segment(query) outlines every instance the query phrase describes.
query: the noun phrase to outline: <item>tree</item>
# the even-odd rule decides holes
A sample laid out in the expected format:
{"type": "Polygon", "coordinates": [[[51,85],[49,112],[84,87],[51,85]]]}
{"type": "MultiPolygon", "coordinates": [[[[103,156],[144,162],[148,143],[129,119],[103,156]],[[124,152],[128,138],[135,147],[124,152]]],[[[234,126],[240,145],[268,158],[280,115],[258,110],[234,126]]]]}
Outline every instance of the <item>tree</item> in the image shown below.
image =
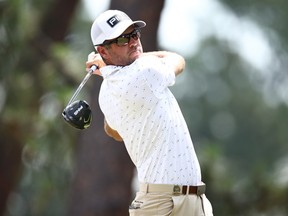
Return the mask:
{"type": "MultiPolygon", "coordinates": [[[[34,22],[35,26],[28,26],[22,19],[25,14],[26,10],[22,11],[21,9],[23,5],[21,1],[3,1],[0,6],[1,14],[1,29],[3,29],[3,34],[0,38],[1,48],[1,81],[0,85],[1,89],[1,101],[4,105],[1,111],[0,120],[1,145],[0,158],[0,216],[5,212],[7,199],[21,178],[23,166],[21,162],[28,162],[33,156],[29,150],[25,151],[24,148],[35,132],[40,107],[39,100],[45,94],[47,85],[43,81],[43,75],[41,70],[43,63],[55,58],[53,64],[57,67],[61,67],[61,65],[50,52],[51,46],[56,42],[63,42],[69,28],[69,25],[77,6],[78,0],[67,1],[66,0],[52,2],[51,7],[45,11],[45,7],[50,4],[41,4],[37,6],[39,10],[42,6],[43,11],[38,22],[34,22]],[[63,6],[67,9],[63,14],[63,6]],[[27,85],[27,80],[31,85],[27,85]]],[[[31,7],[30,13],[36,12],[32,5],[26,4],[27,7],[31,7]]],[[[28,19],[25,21],[32,21],[28,19]]]]}
{"type": "MultiPolygon", "coordinates": [[[[99,77],[91,78],[82,91],[80,98],[90,94],[89,102],[93,110],[93,122],[90,128],[84,131],[78,131],[68,126],[61,117],[61,112],[85,74],[84,63],[92,47],[89,31],[92,23],[83,17],[80,0],[61,0],[35,1],[9,0],[0,2],[0,78],[0,215],[11,216],[19,216],[84,215],[128,215],[127,208],[133,194],[130,186],[134,168],[122,143],[115,142],[103,132],[103,118],[97,103],[97,96],[101,82],[99,77]]],[[[267,84],[252,72],[256,70],[242,60],[229,42],[210,35],[199,44],[199,50],[195,55],[186,57],[186,72],[180,76],[172,90],[177,98],[187,121],[200,162],[203,174],[203,179],[207,184],[207,196],[212,202],[215,215],[287,215],[288,190],[287,165],[287,121],[288,115],[286,90],[287,74],[287,41],[286,14],[287,2],[282,0],[270,1],[230,1],[222,0],[238,18],[255,22],[264,32],[275,55],[266,75],[267,84]]],[[[160,13],[165,1],[128,1],[120,0],[111,2],[110,8],[124,10],[134,19],[144,19],[147,23],[147,27],[143,29],[141,40],[145,51],[157,50],[156,37],[160,13]]]]}

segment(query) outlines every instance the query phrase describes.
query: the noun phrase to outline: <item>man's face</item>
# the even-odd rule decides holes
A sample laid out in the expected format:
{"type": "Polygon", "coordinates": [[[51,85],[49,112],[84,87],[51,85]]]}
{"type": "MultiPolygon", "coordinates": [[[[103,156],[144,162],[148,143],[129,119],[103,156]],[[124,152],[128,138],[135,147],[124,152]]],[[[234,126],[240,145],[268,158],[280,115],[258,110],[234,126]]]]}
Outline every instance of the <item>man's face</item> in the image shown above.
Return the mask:
{"type": "MultiPolygon", "coordinates": [[[[126,45],[120,46],[115,43],[111,43],[108,48],[106,47],[101,47],[102,53],[99,49],[98,51],[102,56],[103,54],[103,58],[105,58],[106,64],[111,65],[124,66],[129,65],[135,61],[143,52],[142,44],[141,43],[140,38],[134,39],[136,38],[130,37],[130,40],[126,45]]],[[[131,33],[136,29],[132,26],[131,26],[125,30],[122,35],[126,35],[131,33]]]]}

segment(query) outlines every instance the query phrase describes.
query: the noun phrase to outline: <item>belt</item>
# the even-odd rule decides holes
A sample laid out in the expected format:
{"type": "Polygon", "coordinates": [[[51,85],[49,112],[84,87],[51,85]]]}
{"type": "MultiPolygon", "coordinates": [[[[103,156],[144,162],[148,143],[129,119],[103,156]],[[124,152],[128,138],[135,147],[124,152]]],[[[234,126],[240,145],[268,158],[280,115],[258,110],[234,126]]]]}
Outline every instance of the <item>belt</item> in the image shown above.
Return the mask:
{"type": "Polygon", "coordinates": [[[205,193],[206,187],[206,186],[203,182],[202,184],[197,186],[179,185],[161,184],[148,184],[140,183],[140,187],[139,188],[141,192],[151,193],[156,192],[163,192],[170,193],[174,195],[179,195],[184,194],[182,195],[190,194],[194,194],[199,196],[205,193]]]}

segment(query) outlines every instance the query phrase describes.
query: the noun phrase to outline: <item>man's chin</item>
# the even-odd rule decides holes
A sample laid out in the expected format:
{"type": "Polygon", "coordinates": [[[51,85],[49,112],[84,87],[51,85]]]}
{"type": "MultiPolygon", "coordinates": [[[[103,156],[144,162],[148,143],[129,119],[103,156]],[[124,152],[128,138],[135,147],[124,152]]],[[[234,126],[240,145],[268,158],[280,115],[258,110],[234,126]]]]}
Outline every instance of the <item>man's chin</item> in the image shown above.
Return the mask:
{"type": "Polygon", "coordinates": [[[130,57],[135,59],[139,58],[142,54],[142,52],[138,50],[136,50],[130,53],[130,57]]]}

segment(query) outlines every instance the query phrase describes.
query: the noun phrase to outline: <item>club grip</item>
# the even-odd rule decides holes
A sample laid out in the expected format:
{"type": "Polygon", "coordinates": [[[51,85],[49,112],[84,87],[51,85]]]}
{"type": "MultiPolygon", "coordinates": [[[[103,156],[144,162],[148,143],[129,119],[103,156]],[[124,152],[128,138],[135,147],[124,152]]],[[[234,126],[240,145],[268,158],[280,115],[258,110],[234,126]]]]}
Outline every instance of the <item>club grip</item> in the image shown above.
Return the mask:
{"type": "Polygon", "coordinates": [[[92,65],[89,70],[88,73],[89,73],[93,72],[99,68],[97,65],[92,65]]]}

